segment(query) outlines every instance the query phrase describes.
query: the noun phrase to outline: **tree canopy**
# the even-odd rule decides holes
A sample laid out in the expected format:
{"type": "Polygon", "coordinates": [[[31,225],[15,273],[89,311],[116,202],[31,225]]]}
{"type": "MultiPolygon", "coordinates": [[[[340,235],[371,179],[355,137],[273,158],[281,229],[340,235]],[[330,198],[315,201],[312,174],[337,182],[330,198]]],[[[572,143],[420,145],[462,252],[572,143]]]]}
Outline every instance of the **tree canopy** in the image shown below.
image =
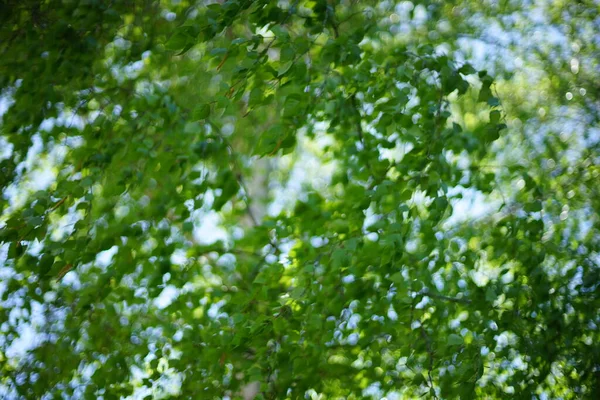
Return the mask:
{"type": "Polygon", "coordinates": [[[0,397],[11,399],[102,399],[175,398],[221,399],[590,398],[600,393],[600,185],[599,5],[595,0],[478,1],[262,0],[2,0],[0,12],[0,397]]]}

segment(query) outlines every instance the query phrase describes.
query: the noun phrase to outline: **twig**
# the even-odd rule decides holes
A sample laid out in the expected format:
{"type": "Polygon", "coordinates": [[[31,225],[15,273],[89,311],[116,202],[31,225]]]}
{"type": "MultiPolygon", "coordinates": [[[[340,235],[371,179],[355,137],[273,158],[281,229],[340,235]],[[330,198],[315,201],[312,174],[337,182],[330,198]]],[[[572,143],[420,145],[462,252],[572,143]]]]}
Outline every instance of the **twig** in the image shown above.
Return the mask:
{"type": "MultiPolygon", "coordinates": [[[[364,151],[367,151],[367,147],[365,143],[364,137],[364,133],[362,127],[362,117],[360,113],[358,105],[356,101],[356,94],[352,94],[350,97],[350,101],[354,111],[357,117],[356,127],[358,136],[364,151]]],[[[366,162],[367,167],[371,173],[371,175],[375,178],[375,174],[372,169],[368,156],[366,162]]]]}
{"type": "Polygon", "coordinates": [[[326,10],[326,20],[329,19],[329,20],[334,32],[334,38],[339,38],[339,32],[338,25],[335,20],[335,4],[329,5],[331,4],[328,4],[326,10]]]}
{"type": "Polygon", "coordinates": [[[56,279],[56,281],[60,281],[68,272],[72,270],[73,266],[73,264],[66,264],[58,273],[56,279]]]}
{"type": "Polygon", "coordinates": [[[227,52],[220,63],[219,64],[216,69],[217,71],[221,71],[220,70],[228,58],[229,56],[229,52],[227,52]]]}
{"type": "Polygon", "coordinates": [[[53,211],[59,207],[65,202],[68,197],[69,196],[65,196],[64,198],[57,202],[54,206],[49,209],[49,211],[53,211]]]}
{"type": "Polygon", "coordinates": [[[424,328],[421,324],[421,333],[426,343],[427,352],[429,356],[428,377],[428,384],[430,388],[430,392],[432,393],[434,399],[438,399],[435,390],[432,377],[431,372],[433,368],[434,357],[434,353],[431,347],[431,341],[424,328]]]}
{"type": "MultiPolygon", "coordinates": [[[[232,167],[234,175],[239,185],[244,192],[244,197],[243,199],[246,205],[246,211],[251,220],[253,225],[255,228],[260,226],[260,223],[252,210],[251,206],[252,202],[251,200],[250,193],[243,177],[242,171],[238,163],[236,156],[236,152],[231,144],[224,136],[220,135],[221,138],[227,147],[229,149],[232,163],[231,167],[232,167]]],[[[281,253],[281,251],[275,240],[269,237],[269,243],[277,252],[281,253]]]]}

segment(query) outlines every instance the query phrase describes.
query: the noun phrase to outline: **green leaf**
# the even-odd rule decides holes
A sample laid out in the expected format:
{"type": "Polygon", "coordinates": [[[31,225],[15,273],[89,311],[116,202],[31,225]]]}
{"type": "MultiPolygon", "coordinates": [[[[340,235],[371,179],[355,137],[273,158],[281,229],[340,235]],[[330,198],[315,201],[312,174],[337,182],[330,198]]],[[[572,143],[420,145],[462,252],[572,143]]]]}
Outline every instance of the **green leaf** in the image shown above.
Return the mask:
{"type": "Polygon", "coordinates": [[[459,346],[463,344],[464,342],[463,338],[459,335],[455,334],[449,334],[447,340],[447,344],[450,346],[459,346]]]}
{"type": "Polygon", "coordinates": [[[501,116],[500,111],[496,110],[494,110],[490,112],[490,123],[495,124],[497,124],[500,120],[501,116]]]}
{"type": "Polygon", "coordinates": [[[202,132],[202,128],[200,124],[197,122],[187,122],[183,130],[185,134],[196,135],[202,132]]]}
{"type": "Polygon", "coordinates": [[[281,125],[276,124],[268,130],[261,135],[259,140],[254,150],[254,154],[260,155],[261,156],[274,154],[280,148],[285,136],[283,133],[283,129],[281,125]]]}
{"type": "Polygon", "coordinates": [[[180,55],[191,48],[195,43],[195,38],[191,34],[192,29],[188,26],[181,26],[175,30],[175,31],[170,37],[165,44],[165,49],[173,51],[183,50],[177,55],[180,55]]]}
{"type": "Polygon", "coordinates": [[[485,297],[486,301],[490,302],[490,303],[495,301],[497,297],[497,295],[495,291],[492,287],[488,286],[487,290],[486,288],[485,297]]]}
{"type": "Polygon", "coordinates": [[[200,104],[196,108],[195,107],[192,115],[194,119],[198,120],[202,120],[206,119],[210,116],[211,108],[209,104],[200,104]]]}
{"type": "Polygon", "coordinates": [[[487,99],[487,103],[491,106],[500,106],[500,100],[494,97],[490,97],[487,99]]]}
{"type": "Polygon", "coordinates": [[[280,66],[278,70],[278,75],[279,77],[287,73],[290,69],[293,64],[293,61],[287,61],[280,66]]]}
{"type": "Polygon", "coordinates": [[[470,64],[466,64],[459,68],[458,72],[462,74],[467,75],[475,74],[477,72],[470,64]]]}
{"type": "Polygon", "coordinates": [[[222,48],[221,47],[217,48],[213,48],[210,52],[210,55],[215,56],[221,56],[225,55],[228,51],[226,48],[222,48]]]}
{"type": "Polygon", "coordinates": [[[529,203],[527,203],[524,208],[525,208],[525,211],[530,212],[537,212],[542,210],[542,204],[539,200],[529,203]]]}
{"type": "Polygon", "coordinates": [[[402,285],[406,284],[406,280],[403,276],[401,272],[396,272],[389,277],[389,280],[398,285],[402,285]]]}

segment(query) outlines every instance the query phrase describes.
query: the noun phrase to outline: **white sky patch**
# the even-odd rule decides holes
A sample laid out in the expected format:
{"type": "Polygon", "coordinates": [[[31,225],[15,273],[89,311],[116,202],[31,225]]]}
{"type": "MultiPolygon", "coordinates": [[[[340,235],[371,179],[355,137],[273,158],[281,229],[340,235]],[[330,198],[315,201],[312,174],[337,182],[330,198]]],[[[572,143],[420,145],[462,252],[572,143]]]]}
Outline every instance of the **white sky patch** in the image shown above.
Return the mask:
{"type": "Polygon", "coordinates": [[[359,339],[359,334],[357,333],[353,333],[349,335],[346,341],[349,345],[353,345],[352,346],[357,344],[359,339]]]}
{"type": "Polygon", "coordinates": [[[452,216],[445,221],[444,225],[448,226],[452,226],[458,223],[479,218],[496,210],[497,210],[501,203],[501,200],[493,200],[481,192],[474,189],[458,186],[450,189],[449,188],[448,195],[452,196],[462,192],[463,198],[461,199],[452,200],[453,212],[452,216]]]}
{"type": "Polygon", "coordinates": [[[44,248],[44,241],[40,242],[36,237],[29,245],[27,251],[27,253],[35,257],[39,255],[44,248]]]}
{"type": "Polygon", "coordinates": [[[159,296],[154,300],[154,305],[159,309],[163,309],[167,307],[177,298],[179,294],[179,290],[175,286],[171,285],[167,285],[163,290],[159,296]]]}
{"type": "Polygon", "coordinates": [[[411,143],[402,143],[398,142],[395,147],[390,149],[380,148],[378,149],[380,154],[382,158],[390,161],[391,162],[398,162],[402,160],[405,155],[411,151],[415,146],[411,143]]]}
{"type": "Polygon", "coordinates": [[[44,162],[43,165],[40,165],[41,168],[33,171],[30,176],[30,186],[32,190],[36,191],[41,190],[46,190],[55,180],[56,176],[56,172],[49,163],[44,162]]]}
{"type": "Polygon", "coordinates": [[[379,382],[375,382],[363,390],[362,395],[365,397],[377,398],[381,399],[383,396],[384,391],[381,389],[381,385],[379,382]]]}
{"type": "Polygon", "coordinates": [[[6,113],[10,107],[14,102],[14,101],[11,96],[7,95],[3,95],[5,96],[0,96],[0,117],[6,113]]]}
{"type": "Polygon", "coordinates": [[[178,249],[174,251],[174,252],[171,256],[170,260],[172,264],[180,266],[184,266],[187,261],[186,251],[182,249],[178,249]]]}
{"type": "Polygon", "coordinates": [[[113,246],[109,249],[101,252],[97,254],[95,262],[96,265],[102,268],[106,268],[111,264],[115,254],[118,252],[118,246],[113,246]]]}
{"type": "Polygon", "coordinates": [[[10,143],[7,140],[4,136],[0,136],[0,161],[4,160],[8,158],[12,155],[13,148],[14,146],[10,143]]]}
{"type": "Polygon", "coordinates": [[[17,360],[22,358],[28,352],[32,350],[39,345],[41,340],[40,337],[35,330],[30,324],[25,325],[20,325],[19,330],[20,334],[8,347],[6,351],[6,357],[9,359],[17,360]]]}
{"type": "Polygon", "coordinates": [[[387,316],[390,320],[395,321],[398,319],[398,315],[392,305],[391,304],[387,312],[387,316]]]}
{"type": "Polygon", "coordinates": [[[415,309],[422,309],[430,303],[429,298],[428,296],[424,296],[420,302],[415,306],[415,309]]]}
{"type": "Polygon", "coordinates": [[[228,315],[224,313],[220,313],[220,308],[225,304],[225,300],[221,300],[216,303],[213,303],[210,307],[207,313],[209,317],[214,319],[223,316],[228,315]]]}
{"type": "Polygon", "coordinates": [[[213,211],[211,211],[199,217],[201,222],[199,226],[195,227],[193,234],[195,240],[200,244],[207,245],[214,243],[220,240],[225,241],[228,239],[227,232],[220,226],[221,218],[219,214],[213,211]]]}
{"type": "MultiPolygon", "coordinates": [[[[35,302],[31,302],[31,313],[29,316],[29,323],[22,323],[18,325],[19,336],[13,340],[11,344],[7,348],[5,353],[7,358],[13,362],[19,362],[27,353],[40,345],[44,339],[43,335],[42,335],[37,332],[37,328],[44,325],[45,321],[43,306],[39,303],[34,301],[35,302]]],[[[19,314],[19,309],[15,308],[16,313],[19,314]]]]}
{"type": "Polygon", "coordinates": [[[62,285],[66,285],[72,287],[73,290],[77,290],[81,288],[81,282],[78,274],[75,270],[71,270],[62,278],[61,283],[62,285]]]}
{"type": "Polygon", "coordinates": [[[365,231],[372,225],[379,221],[383,216],[379,214],[375,214],[373,211],[373,207],[369,205],[369,207],[365,212],[365,218],[363,222],[363,227],[361,228],[365,231]]]}
{"type": "Polygon", "coordinates": [[[10,185],[5,188],[4,195],[9,201],[10,207],[5,212],[6,215],[23,206],[27,200],[31,191],[44,190],[55,180],[56,172],[52,169],[53,164],[51,159],[41,156],[44,149],[44,144],[39,134],[35,134],[31,138],[32,145],[29,148],[25,160],[16,167],[17,179],[10,185]]]}
{"type": "MultiPolygon", "coordinates": [[[[160,364],[161,373],[161,377],[152,383],[151,387],[136,387],[131,395],[126,397],[121,398],[125,400],[140,400],[144,399],[148,396],[156,398],[166,398],[171,396],[178,397],[183,379],[182,374],[177,372],[174,368],[169,367],[165,368],[168,363],[164,362],[163,359],[160,364]]],[[[140,381],[148,376],[148,373],[139,369],[140,368],[132,367],[132,373],[135,381],[140,381]]]]}
{"type": "Polygon", "coordinates": [[[352,314],[347,323],[347,329],[357,329],[358,327],[358,325],[361,320],[361,316],[358,314],[352,314]]]}
{"type": "Polygon", "coordinates": [[[275,216],[293,207],[298,199],[302,199],[305,185],[309,185],[315,190],[326,194],[336,166],[334,162],[326,162],[322,155],[324,147],[331,144],[332,140],[331,136],[324,133],[327,124],[321,123],[317,123],[314,128],[318,136],[313,140],[309,139],[304,135],[302,131],[298,132],[298,146],[297,154],[300,156],[296,160],[293,155],[287,155],[278,160],[278,167],[282,170],[291,169],[289,175],[289,179],[281,184],[276,184],[272,189],[274,199],[268,206],[267,212],[271,216],[275,216]]]}
{"type": "Polygon", "coordinates": [[[62,241],[66,236],[71,234],[74,230],[75,224],[83,217],[83,213],[76,210],[77,205],[73,205],[68,209],[68,213],[64,215],[57,221],[53,225],[50,237],[52,241],[62,241]]]}

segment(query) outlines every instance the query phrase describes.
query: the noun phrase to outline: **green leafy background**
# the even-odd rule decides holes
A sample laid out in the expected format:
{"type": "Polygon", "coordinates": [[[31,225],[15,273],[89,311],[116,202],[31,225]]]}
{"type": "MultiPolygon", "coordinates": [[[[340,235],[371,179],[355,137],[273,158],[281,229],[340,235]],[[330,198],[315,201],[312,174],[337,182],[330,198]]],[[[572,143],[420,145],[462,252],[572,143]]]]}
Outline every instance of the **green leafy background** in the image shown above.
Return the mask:
{"type": "Polygon", "coordinates": [[[599,281],[600,277],[599,194],[599,7],[596,1],[301,1],[80,0],[4,1],[0,8],[0,397],[35,399],[199,398],[216,399],[593,398],[600,390],[599,281]]]}

